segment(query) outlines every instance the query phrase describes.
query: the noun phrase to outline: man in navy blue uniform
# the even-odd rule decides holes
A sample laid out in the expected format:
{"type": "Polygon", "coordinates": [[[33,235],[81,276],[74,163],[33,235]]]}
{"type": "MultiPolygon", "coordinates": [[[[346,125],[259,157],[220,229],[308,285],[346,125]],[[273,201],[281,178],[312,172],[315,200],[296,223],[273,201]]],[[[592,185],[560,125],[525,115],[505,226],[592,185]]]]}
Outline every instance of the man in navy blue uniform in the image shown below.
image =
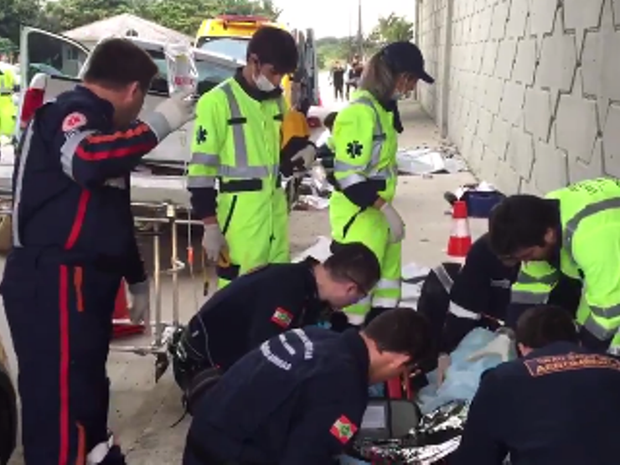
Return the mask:
{"type": "Polygon", "coordinates": [[[353,243],[344,245],[322,263],[310,258],[298,263],[270,264],[242,276],[214,294],[190,321],[174,351],[173,361],[176,380],[182,389],[188,387],[197,374],[216,366],[222,371],[226,371],[245,354],[270,338],[291,329],[319,323],[320,319],[329,320],[334,309],[341,309],[362,299],[374,288],[380,277],[380,266],[374,253],[363,244],[353,243]]]}
{"type": "MultiPolygon", "coordinates": [[[[457,263],[444,263],[432,270],[423,284],[417,310],[427,315],[432,324],[439,354],[437,363],[438,369],[438,380],[441,385],[451,361],[449,355],[473,328],[482,327],[493,331],[504,325],[507,308],[510,302],[511,287],[517,279],[521,263],[514,259],[499,259],[491,249],[488,234],[484,234],[474,242],[462,267],[457,263]]],[[[581,282],[562,276],[550,295],[549,302],[575,313],[581,297],[581,282]]]]}
{"type": "Polygon", "coordinates": [[[132,300],[131,318],[140,322],[149,306],[149,286],[136,242],[130,203],[130,173],[143,157],[172,131],[191,119],[194,104],[182,95],[170,98],[141,120],[136,120],[157,67],[146,53],[131,42],[121,39],[112,39],[102,43],[94,50],[82,84],[38,109],[23,136],[13,182],[13,249],[8,257],[0,289],[19,364],[19,388],[22,410],[23,449],[26,465],[65,465],[79,463],[115,465],[124,464],[124,457],[107,432],[109,393],[106,365],[115,297],[123,277],[128,282],[132,300]]]}
{"type": "Polygon", "coordinates": [[[360,426],[367,405],[369,384],[379,383],[408,372],[427,353],[431,342],[428,324],[424,316],[410,309],[400,308],[382,312],[359,333],[355,328],[339,333],[316,327],[291,330],[269,340],[245,356],[224,375],[218,384],[199,401],[189,432],[183,461],[183,465],[327,465],[344,449],[360,426]]]}
{"type": "Polygon", "coordinates": [[[571,315],[561,308],[547,305],[527,310],[517,322],[516,339],[523,358],[500,365],[484,374],[471,406],[462,441],[454,460],[454,465],[501,465],[509,454],[511,465],[614,465],[618,464],[618,420],[620,413],[620,360],[611,356],[599,354],[579,346],[577,330],[571,315]]]}

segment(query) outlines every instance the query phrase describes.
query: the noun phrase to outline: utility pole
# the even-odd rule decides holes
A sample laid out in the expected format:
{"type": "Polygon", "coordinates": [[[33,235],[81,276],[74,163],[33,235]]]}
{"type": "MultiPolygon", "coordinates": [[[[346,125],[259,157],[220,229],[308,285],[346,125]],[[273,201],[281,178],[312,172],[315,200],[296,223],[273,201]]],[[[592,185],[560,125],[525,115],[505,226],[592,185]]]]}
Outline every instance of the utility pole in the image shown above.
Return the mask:
{"type": "Polygon", "coordinates": [[[363,54],[363,42],[362,19],[362,0],[358,0],[358,22],[357,41],[357,45],[358,53],[362,58],[363,54]]]}

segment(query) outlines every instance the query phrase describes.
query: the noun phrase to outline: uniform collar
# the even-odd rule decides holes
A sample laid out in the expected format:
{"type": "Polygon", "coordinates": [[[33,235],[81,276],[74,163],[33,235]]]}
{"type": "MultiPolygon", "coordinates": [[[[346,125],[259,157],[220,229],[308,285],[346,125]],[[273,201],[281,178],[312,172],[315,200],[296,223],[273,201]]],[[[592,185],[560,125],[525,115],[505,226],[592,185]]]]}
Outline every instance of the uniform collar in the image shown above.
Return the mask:
{"type": "Polygon", "coordinates": [[[562,227],[561,210],[560,201],[557,199],[549,199],[548,201],[553,203],[557,211],[557,224],[555,225],[556,235],[556,239],[557,241],[552,253],[552,255],[548,260],[549,264],[558,270],[561,269],[561,252],[563,245],[563,234],[562,227]]]}
{"type": "Polygon", "coordinates": [[[89,89],[81,85],[77,85],[75,90],[78,94],[84,98],[92,101],[97,105],[97,109],[102,113],[105,118],[112,122],[115,110],[113,104],[109,101],[102,98],[98,96],[93,92],[89,89]]]}
{"type": "Polygon", "coordinates": [[[314,321],[320,318],[327,311],[331,311],[329,304],[320,300],[314,269],[320,262],[312,257],[309,256],[298,265],[302,266],[306,271],[305,275],[304,290],[306,297],[306,312],[305,319],[308,321],[314,321]]]}
{"type": "Polygon", "coordinates": [[[242,73],[243,67],[238,68],[234,77],[235,80],[240,86],[245,93],[253,99],[260,102],[267,100],[277,99],[282,96],[283,91],[279,87],[274,90],[270,92],[265,92],[261,91],[254,87],[249,85],[246,80],[242,73]]]}
{"type": "Polygon", "coordinates": [[[526,356],[522,358],[527,359],[532,359],[543,356],[556,355],[567,354],[572,352],[575,353],[583,353],[588,351],[581,346],[577,344],[566,341],[559,341],[547,345],[543,347],[532,351],[526,356]]]}
{"type": "Polygon", "coordinates": [[[358,368],[360,380],[365,384],[368,384],[369,380],[370,359],[367,346],[360,334],[358,329],[348,329],[341,334],[340,338],[342,343],[345,347],[345,351],[351,354],[356,363],[356,367],[358,368]]]}

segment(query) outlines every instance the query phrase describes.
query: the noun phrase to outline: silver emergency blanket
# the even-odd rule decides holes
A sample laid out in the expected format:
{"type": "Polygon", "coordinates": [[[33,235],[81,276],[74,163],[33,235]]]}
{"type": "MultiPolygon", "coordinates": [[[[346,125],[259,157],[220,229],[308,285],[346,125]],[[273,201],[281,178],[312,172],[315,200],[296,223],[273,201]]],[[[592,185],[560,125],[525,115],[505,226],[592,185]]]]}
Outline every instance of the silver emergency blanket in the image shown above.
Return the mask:
{"type": "Polygon", "coordinates": [[[361,440],[353,445],[355,453],[365,460],[377,465],[399,465],[403,464],[426,465],[434,464],[446,457],[458,448],[468,411],[469,404],[465,401],[452,401],[436,409],[422,417],[418,426],[405,437],[400,439],[378,440],[361,440]]]}

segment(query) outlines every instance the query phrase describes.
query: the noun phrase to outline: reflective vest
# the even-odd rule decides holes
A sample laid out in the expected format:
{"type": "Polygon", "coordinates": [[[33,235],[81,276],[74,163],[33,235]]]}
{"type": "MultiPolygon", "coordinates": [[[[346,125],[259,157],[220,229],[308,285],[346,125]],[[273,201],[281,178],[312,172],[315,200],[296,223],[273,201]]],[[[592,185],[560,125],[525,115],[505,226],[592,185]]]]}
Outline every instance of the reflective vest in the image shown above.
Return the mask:
{"type": "Polygon", "coordinates": [[[188,188],[200,188],[219,187],[221,192],[223,184],[241,181],[262,181],[262,188],[239,189],[238,191],[249,190],[261,190],[267,187],[275,188],[279,169],[280,157],[281,127],[285,106],[283,98],[268,100],[260,102],[249,97],[232,77],[201,97],[202,102],[198,104],[198,117],[195,123],[196,127],[191,160],[188,170],[188,188]]]}
{"type": "Polygon", "coordinates": [[[15,80],[13,72],[9,69],[0,71],[0,96],[12,95],[14,91],[15,84],[15,80]]]}
{"type": "Polygon", "coordinates": [[[545,303],[551,291],[556,285],[560,272],[572,278],[583,280],[584,286],[584,293],[578,312],[577,319],[588,331],[601,340],[606,340],[613,336],[620,326],[620,266],[618,262],[620,255],[620,181],[609,178],[601,178],[581,182],[549,193],[545,198],[560,200],[561,229],[562,239],[559,270],[546,261],[531,261],[523,264],[517,281],[512,288],[512,302],[533,305],[545,303]]]}
{"type": "Polygon", "coordinates": [[[359,91],[354,94],[353,100],[349,106],[341,111],[337,116],[332,137],[336,155],[334,166],[334,174],[340,189],[344,189],[358,183],[369,181],[376,181],[382,183],[379,193],[383,199],[388,201],[392,200],[395,194],[397,179],[397,165],[396,161],[397,143],[397,134],[393,127],[393,114],[385,110],[368,91],[359,91]],[[349,120],[354,123],[348,124],[349,120]]]}

